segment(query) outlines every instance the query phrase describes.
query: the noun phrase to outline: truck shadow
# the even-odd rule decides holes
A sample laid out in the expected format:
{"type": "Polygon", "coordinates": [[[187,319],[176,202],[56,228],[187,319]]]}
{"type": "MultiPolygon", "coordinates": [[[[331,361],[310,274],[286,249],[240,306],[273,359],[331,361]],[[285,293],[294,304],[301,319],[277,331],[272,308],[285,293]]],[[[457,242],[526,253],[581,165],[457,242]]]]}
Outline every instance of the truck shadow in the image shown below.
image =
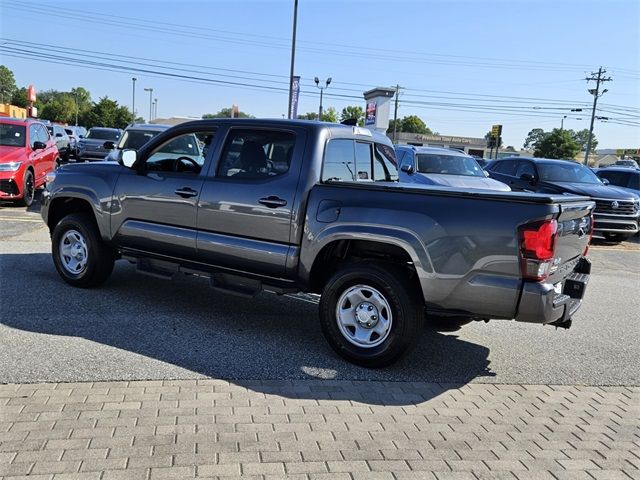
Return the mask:
{"type": "Polygon", "coordinates": [[[323,338],[317,318],[317,306],[300,300],[264,293],[253,299],[245,299],[212,291],[203,279],[180,276],[170,282],[136,274],[132,265],[119,261],[110,280],[100,289],[84,290],[70,287],[58,277],[49,254],[0,254],[1,322],[6,334],[0,337],[0,347],[11,359],[12,371],[0,371],[0,382],[22,382],[27,372],[34,381],[85,381],[135,379],[212,378],[227,380],[255,391],[299,398],[335,398],[379,404],[411,404],[421,402],[451,388],[458,388],[479,377],[491,376],[487,348],[461,339],[456,335],[425,331],[416,348],[393,366],[378,370],[369,370],[352,365],[335,355],[323,338]],[[384,389],[367,387],[366,380],[418,382],[408,391],[384,383],[384,389]]]}

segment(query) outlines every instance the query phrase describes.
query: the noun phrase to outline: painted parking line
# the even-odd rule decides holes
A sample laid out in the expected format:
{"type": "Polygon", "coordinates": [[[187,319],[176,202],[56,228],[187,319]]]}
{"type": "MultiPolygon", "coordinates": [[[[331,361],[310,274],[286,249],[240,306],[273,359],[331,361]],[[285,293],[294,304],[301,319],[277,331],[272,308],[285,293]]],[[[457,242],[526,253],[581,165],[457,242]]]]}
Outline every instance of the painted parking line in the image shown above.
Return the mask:
{"type": "Polygon", "coordinates": [[[17,222],[38,223],[43,223],[42,219],[35,219],[18,218],[4,217],[0,216],[0,221],[17,222]]]}

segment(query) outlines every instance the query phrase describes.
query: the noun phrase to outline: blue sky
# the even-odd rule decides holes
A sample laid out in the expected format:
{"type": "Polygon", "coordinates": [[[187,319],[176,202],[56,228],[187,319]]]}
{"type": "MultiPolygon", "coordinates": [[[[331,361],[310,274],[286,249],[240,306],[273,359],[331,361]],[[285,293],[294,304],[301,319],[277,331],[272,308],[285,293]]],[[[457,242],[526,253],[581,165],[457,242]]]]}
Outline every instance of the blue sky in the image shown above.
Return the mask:
{"type": "MultiPolygon", "coordinates": [[[[399,84],[406,88],[400,98],[400,115],[418,114],[432,129],[446,135],[484,136],[492,124],[502,123],[505,143],[520,148],[529,129],[559,127],[562,116],[566,114],[565,128],[588,129],[592,96],[587,93],[586,75],[603,65],[614,80],[604,85],[609,91],[599,100],[603,110],[596,115],[609,117],[609,122],[597,121],[594,130],[602,148],[640,147],[640,121],[640,1],[617,1],[374,1],[299,0],[296,73],[302,77],[303,91],[298,112],[318,111],[318,93],[312,77],[333,78],[323,104],[339,109],[350,104],[364,105],[361,94],[367,88],[399,84]],[[584,108],[582,113],[571,113],[570,108],[584,108]]],[[[153,87],[158,101],[158,116],[198,116],[235,104],[254,116],[279,117],[286,112],[293,0],[231,1],[150,0],[61,2],[0,0],[0,61],[14,71],[18,85],[34,84],[39,90],[87,87],[95,99],[106,95],[130,106],[133,75],[137,78],[137,111],[148,117],[148,95],[142,88],[153,87]],[[92,68],[43,62],[14,56],[21,50],[58,56],[60,62],[94,61],[92,68]],[[165,77],[156,72],[199,77],[195,82],[165,77]],[[17,46],[6,39],[35,44],[17,46]],[[133,71],[132,67],[153,72],[133,71]]]]}

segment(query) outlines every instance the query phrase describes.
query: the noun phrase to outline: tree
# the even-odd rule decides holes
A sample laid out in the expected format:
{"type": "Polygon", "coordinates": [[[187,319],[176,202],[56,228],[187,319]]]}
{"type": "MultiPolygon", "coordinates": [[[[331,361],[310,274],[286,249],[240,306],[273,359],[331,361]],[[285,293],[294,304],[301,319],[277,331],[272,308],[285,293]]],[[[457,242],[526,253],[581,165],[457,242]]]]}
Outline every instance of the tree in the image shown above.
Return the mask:
{"type": "MultiPolygon", "coordinates": [[[[581,151],[586,151],[587,146],[589,137],[589,129],[585,129],[575,132],[572,130],[568,130],[573,136],[574,140],[580,145],[581,151]]],[[[592,134],[591,150],[595,150],[598,144],[596,137],[592,134]]]]}
{"type": "Polygon", "coordinates": [[[343,108],[340,117],[340,121],[342,122],[349,119],[356,119],[359,126],[364,126],[364,109],[359,106],[348,106],[343,108]]]}
{"type": "Polygon", "coordinates": [[[25,108],[29,105],[27,88],[23,87],[15,90],[11,98],[11,104],[21,108],[25,108]]]}
{"type": "Polygon", "coordinates": [[[45,104],[39,112],[39,116],[43,119],[59,122],[68,123],[74,123],[76,111],[76,105],[74,100],[69,94],[60,94],[45,104]]]}
{"type": "Polygon", "coordinates": [[[13,95],[17,89],[13,72],[9,68],[4,65],[0,65],[0,103],[4,103],[8,102],[12,99],[13,95]]]}
{"type": "Polygon", "coordinates": [[[404,116],[400,123],[401,127],[400,131],[406,133],[431,134],[433,133],[426,125],[422,119],[415,115],[404,116]]]}
{"type": "MultiPolygon", "coordinates": [[[[232,118],[232,107],[223,108],[215,114],[207,113],[202,115],[202,119],[215,118],[232,118]]],[[[241,111],[239,111],[236,118],[255,118],[254,116],[241,111]]]]}
{"type": "Polygon", "coordinates": [[[539,128],[533,128],[528,134],[522,147],[527,150],[536,149],[538,145],[542,140],[548,133],[545,133],[543,129],[539,128]]]}
{"type": "Polygon", "coordinates": [[[553,129],[553,131],[545,135],[537,145],[534,152],[534,156],[555,159],[573,159],[580,151],[580,145],[574,139],[570,131],[558,129],[553,129]]]}
{"type": "Polygon", "coordinates": [[[118,105],[117,101],[112,100],[105,96],[101,98],[98,102],[93,104],[93,107],[89,113],[86,120],[83,122],[86,127],[90,128],[95,126],[99,126],[115,128],[124,128],[129,124],[132,117],[130,110],[127,107],[118,105]]]}
{"type": "MultiPolygon", "coordinates": [[[[484,138],[487,143],[488,146],[491,139],[491,131],[484,136],[484,138]]],[[[498,148],[501,148],[503,145],[503,140],[501,136],[500,139],[498,148]]],[[[513,148],[512,146],[511,148],[513,148]]]]}
{"type": "MultiPolygon", "coordinates": [[[[327,122],[338,123],[338,115],[336,110],[334,107],[330,107],[323,111],[321,121],[327,122]]],[[[296,118],[303,120],[318,120],[318,112],[308,112],[299,116],[296,118]]]]}

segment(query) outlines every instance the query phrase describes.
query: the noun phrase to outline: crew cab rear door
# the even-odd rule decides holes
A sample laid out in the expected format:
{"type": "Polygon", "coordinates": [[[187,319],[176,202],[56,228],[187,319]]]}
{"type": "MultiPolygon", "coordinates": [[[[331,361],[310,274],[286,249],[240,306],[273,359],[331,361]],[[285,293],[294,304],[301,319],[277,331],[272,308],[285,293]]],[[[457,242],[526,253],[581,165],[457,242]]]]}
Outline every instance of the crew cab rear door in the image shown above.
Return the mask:
{"type": "Polygon", "coordinates": [[[303,159],[306,134],[304,129],[296,127],[274,127],[266,126],[231,126],[204,182],[198,210],[198,229],[197,248],[199,260],[215,265],[238,269],[252,273],[277,277],[284,277],[287,258],[295,247],[291,245],[291,225],[300,204],[296,200],[296,192],[303,159]]]}

